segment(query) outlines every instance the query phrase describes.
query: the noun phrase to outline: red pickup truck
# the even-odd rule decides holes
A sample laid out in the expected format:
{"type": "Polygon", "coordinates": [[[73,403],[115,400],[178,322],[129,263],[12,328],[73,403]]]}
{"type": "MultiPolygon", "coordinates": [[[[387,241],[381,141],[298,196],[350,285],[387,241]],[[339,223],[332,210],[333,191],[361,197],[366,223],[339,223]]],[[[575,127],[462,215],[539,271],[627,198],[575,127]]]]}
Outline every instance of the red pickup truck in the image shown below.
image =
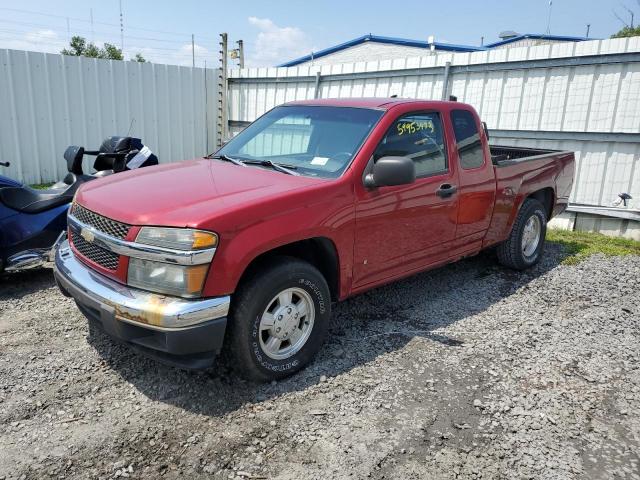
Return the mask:
{"type": "Polygon", "coordinates": [[[392,281],[467,257],[495,245],[500,263],[519,270],[534,265],[543,253],[547,220],[565,210],[573,182],[574,153],[568,152],[489,146],[487,131],[474,109],[463,103],[384,98],[299,101],[280,106],[264,114],[210,157],[133,171],[88,183],[80,188],[70,210],[68,236],[58,241],[54,275],[63,294],[73,297],[91,324],[161,360],[187,368],[209,368],[224,347],[241,375],[260,381],[283,378],[309,363],[320,347],[327,331],[332,303],[392,281]]]}

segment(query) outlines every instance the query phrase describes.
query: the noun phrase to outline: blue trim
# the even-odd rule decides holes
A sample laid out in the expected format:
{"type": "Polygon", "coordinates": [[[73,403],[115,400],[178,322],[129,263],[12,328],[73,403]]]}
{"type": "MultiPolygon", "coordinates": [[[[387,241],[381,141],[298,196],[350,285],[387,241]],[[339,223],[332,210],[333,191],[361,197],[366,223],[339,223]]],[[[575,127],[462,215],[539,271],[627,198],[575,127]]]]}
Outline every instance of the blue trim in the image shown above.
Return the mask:
{"type": "Polygon", "coordinates": [[[496,42],[480,47],[435,42],[432,44],[426,41],[405,39],[394,37],[379,36],[368,34],[328,48],[310,54],[278,65],[278,67],[291,67],[358,45],[362,44],[369,41],[378,43],[405,46],[419,48],[430,49],[433,44],[435,50],[457,52],[467,52],[484,51],[489,49],[525,39],[543,39],[559,41],[566,41],[577,42],[591,39],[583,37],[556,35],[532,34],[523,34],[504,40],[496,42]]]}
{"type": "Polygon", "coordinates": [[[504,45],[518,41],[526,39],[552,40],[557,41],[577,42],[589,40],[594,40],[594,38],[589,39],[585,37],[568,36],[558,35],[532,34],[523,34],[504,40],[488,44],[484,46],[487,49],[489,49],[504,45]]]}
{"type": "MultiPolygon", "coordinates": [[[[348,41],[290,61],[277,66],[280,67],[290,67],[346,49],[369,41],[379,43],[406,46],[418,48],[430,49],[432,45],[428,41],[413,40],[391,37],[380,36],[368,34],[348,41]]],[[[469,52],[486,50],[482,47],[478,47],[434,42],[433,45],[436,50],[459,52],[469,52]]]]}

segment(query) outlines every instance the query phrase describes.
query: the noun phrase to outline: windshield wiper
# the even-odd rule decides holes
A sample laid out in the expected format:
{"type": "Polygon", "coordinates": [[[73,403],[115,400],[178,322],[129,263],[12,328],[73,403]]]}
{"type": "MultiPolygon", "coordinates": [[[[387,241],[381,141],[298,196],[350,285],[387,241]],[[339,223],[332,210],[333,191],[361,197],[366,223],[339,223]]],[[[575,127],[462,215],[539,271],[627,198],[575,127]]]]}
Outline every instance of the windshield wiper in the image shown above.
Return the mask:
{"type": "Polygon", "coordinates": [[[205,157],[208,158],[217,159],[230,162],[240,166],[255,165],[267,166],[286,174],[298,176],[299,174],[293,170],[297,168],[296,166],[292,165],[286,165],[275,163],[270,160],[263,160],[243,159],[243,160],[223,154],[222,154],[205,157]]]}
{"type": "Polygon", "coordinates": [[[205,158],[217,159],[230,162],[236,165],[243,166],[247,167],[246,166],[245,162],[239,159],[222,154],[223,155],[215,155],[207,157],[205,158]]]}
{"type": "Polygon", "coordinates": [[[258,165],[267,166],[273,168],[273,169],[290,175],[299,176],[299,174],[293,170],[298,168],[293,165],[286,165],[275,163],[270,160],[246,160],[243,164],[250,165],[258,165]]]}

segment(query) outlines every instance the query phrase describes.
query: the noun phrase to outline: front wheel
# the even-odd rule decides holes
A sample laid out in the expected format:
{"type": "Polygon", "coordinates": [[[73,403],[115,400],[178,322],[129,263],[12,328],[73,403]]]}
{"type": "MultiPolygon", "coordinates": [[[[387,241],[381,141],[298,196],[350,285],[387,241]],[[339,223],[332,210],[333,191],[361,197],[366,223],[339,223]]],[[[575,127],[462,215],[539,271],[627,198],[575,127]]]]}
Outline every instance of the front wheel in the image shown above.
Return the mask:
{"type": "Polygon", "coordinates": [[[508,238],[496,248],[499,262],[508,267],[521,270],[531,267],[539,261],[544,249],[547,222],[546,213],[542,204],[537,200],[528,197],[523,203],[508,238]]]}
{"type": "Polygon", "coordinates": [[[234,368],[244,377],[256,381],[266,381],[284,378],[301,369],[312,360],[324,341],[331,313],[331,300],[328,286],[322,274],[312,265],[291,257],[278,257],[242,284],[234,300],[230,316],[228,354],[232,359],[234,368]]]}

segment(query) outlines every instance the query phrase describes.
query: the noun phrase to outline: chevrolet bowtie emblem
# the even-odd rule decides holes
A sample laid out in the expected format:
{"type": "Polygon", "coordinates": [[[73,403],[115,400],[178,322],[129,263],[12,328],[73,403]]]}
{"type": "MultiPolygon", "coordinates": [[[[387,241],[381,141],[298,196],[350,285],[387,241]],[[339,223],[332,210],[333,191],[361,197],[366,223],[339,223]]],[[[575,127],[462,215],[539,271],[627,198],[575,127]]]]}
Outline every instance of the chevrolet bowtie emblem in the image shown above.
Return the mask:
{"type": "Polygon", "coordinates": [[[83,239],[90,243],[94,242],[95,237],[94,233],[86,228],[82,228],[80,234],[83,239]]]}

